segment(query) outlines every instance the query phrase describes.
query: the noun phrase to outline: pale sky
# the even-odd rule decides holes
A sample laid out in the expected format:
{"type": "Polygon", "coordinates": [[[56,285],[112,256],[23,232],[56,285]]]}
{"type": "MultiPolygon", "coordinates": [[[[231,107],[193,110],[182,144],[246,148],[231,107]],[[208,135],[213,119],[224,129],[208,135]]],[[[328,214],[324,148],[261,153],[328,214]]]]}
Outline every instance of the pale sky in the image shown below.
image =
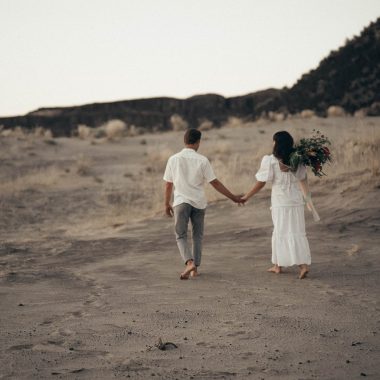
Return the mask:
{"type": "Polygon", "coordinates": [[[203,93],[216,93],[226,96],[240,95],[271,87],[291,86],[304,73],[315,67],[330,51],[343,45],[346,39],[358,35],[363,28],[380,16],[380,0],[374,0],[0,0],[0,116],[23,114],[40,107],[73,105],[148,97],[167,96],[182,98],[203,93]]]}

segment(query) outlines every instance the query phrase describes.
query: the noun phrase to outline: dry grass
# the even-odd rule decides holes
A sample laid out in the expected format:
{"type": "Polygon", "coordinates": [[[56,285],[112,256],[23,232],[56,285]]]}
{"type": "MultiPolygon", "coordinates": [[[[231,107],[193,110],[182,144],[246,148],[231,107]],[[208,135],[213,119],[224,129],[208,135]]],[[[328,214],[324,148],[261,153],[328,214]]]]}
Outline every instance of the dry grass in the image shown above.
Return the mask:
{"type": "Polygon", "coordinates": [[[61,179],[63,174],[61,170],[55,167],[49,167],[51,168],[35,170],[27,174],[18,176],[12,179],[7,180],[3,180],[0,184],[0,194],[3,195],[17,194],[17,193],[28,190],[32,190],[43,189],[47,187],[57,186],[61,179]]]}
{"type": "Polygon", "coordinates": [[[74,165],[74,172],[81,176],[87,176],[91,174],[91,172],[92,160],[88,157],[84,156],[86,155],[81,154],[77,159],[74,165]]]}
{"type": "Polygon", "coordinates": [[[158,174],[162,176],[165,169],[168,158],[175,153],[172,149],[164,145],[157,145],[152,147],[148,147],[147,154],[145,161],[146,165],[146,172],[151,173],[158,174]]]}
{"type": "MultiPolygon", "coordinates": [[[[335,158],[332,165],[326,167],[327,176],[319,180],[310,173],[309,177],[313,188],[333,185],[338,187],[342,177],[353,178],[348,182],[355,187],[362,181],[379,176],[380,152],[380,130],[376,123],[372,126],[367,122],[361,126],[362,121],[355,118],[323,119],[314,118],[306,120],[299,118],[263,124],[257,123],[243,123],[238,127],[236,119],[233,128],[229,126],[218,130],[214,129],[204,133],[202,144],[199,152],[209,158],[217,176],[233,193],[240,194],[249,190],[255,182],[254,176],[259,167],[263,155],[271,153],[272,145],[272,135],[279,130],[288,130],[296,140],[312,135],[312,129],[319,129],[332,140],[332,152],[335,158]]],[[[151,216],[163,210],[163,183],[162,178],[168,158],[177,151],[169,148],[170,143],[166,142],[153,146],[141,147],[147,151],[144,160],[145,170],[138,175],[138,181],[133,177],[125,177],[129,184],[122,186],[117,181],[112,185],[104,188],[102,198],[111,215],[115,217],[126,215],[134,220],[151,216]]],[[[209,201],[224,200],[224,196],[218,193],[210,186],[206,184],[206,194],[209,201]]],[[[168,139],[182,137],[172,134],[168,134],[168,139]]]]}

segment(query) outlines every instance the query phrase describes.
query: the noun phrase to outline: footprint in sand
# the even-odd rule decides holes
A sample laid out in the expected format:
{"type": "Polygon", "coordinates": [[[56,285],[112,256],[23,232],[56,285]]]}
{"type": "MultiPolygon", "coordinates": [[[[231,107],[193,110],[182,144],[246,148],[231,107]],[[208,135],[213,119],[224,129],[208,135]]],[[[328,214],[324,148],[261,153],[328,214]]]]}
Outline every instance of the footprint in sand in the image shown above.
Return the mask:
{"type": "Polygon", "coordinates": [[[247,332],[243,331],[235,331],[237,332],[233,332],[226,335],[229,336],[231,336],[232,337],[240,335],[243,335],[247,332]]]}
{"type": "Polygon", "coordinates": [[[75,332],[69,329],[60,328],[60,329],[53,331],[51,334],[53,337],[64,336],[64,337],[71,336],[75,334],[75,332]]]}
{"type": "Polygon", "coordinates": [[[353,244],[352,247],[347,250],[346,253],[348,256],[352,256],[358,253],[359,251],[359,245],[355,244],[353,244]]]}
{"type": "Polygon", "coordinates": [[[31,349],[33,346],[33,344],[23,344],[19,345],[16,345],[9,347],[9,350],[13,351],[17,351],[27,349],[31,349]]]}

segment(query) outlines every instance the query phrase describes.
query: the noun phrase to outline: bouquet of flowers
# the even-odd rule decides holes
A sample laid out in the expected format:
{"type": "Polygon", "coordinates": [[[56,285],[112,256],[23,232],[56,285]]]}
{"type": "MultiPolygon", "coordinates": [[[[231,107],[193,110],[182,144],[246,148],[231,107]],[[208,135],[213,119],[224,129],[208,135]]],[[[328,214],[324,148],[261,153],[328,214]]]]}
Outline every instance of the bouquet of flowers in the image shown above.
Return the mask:
{"type": "Polygon", "coordinates": [[[316,176],[321,177],[326,174],[323,171],[323,165],[328,162],[332,161],[331,153],[327,145],[332,145],[328,138],[319,131],[313,130],[313,134],[311,138],[305,138],[301,139],[299,143],[295,145],[295,149],[290,158],[290,165],[292,170],[296,171],[298,166],[302,164],[306,166],[310,166],[313,172],[316,176]]]}

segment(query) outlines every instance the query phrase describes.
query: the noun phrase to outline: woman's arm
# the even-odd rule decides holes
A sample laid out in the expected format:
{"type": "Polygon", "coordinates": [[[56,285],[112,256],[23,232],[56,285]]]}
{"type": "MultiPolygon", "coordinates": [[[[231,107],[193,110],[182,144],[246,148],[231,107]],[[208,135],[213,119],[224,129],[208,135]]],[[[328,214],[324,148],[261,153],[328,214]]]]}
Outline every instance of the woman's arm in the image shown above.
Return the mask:
{"type": "Polygon", "coordinates": [[[257,193],[265,186],[266,182],[264,182],[258,181],[252,189],[240,199],[245,200],[247,200],[257,193]]]}

